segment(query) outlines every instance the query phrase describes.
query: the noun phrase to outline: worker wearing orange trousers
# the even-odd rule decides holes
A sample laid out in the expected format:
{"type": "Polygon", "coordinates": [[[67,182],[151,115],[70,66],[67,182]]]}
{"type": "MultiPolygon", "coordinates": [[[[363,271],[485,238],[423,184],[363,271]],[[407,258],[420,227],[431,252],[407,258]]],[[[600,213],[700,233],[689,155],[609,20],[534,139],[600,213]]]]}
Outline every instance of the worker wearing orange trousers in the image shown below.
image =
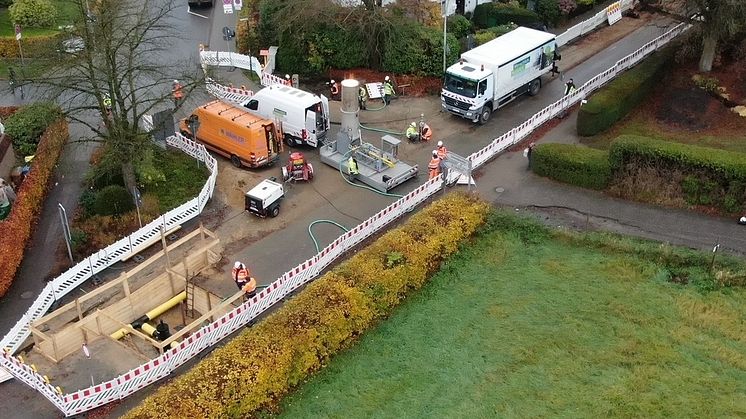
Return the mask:
{"type": "Polygon", "coordinates": [[[442,161],[438,154],[437,150],[433,150],[432,154],[432,158],[428,165],[429,175],[429,179],[432,179],[436,177],[440,174],[440,170],[442,161]]]}

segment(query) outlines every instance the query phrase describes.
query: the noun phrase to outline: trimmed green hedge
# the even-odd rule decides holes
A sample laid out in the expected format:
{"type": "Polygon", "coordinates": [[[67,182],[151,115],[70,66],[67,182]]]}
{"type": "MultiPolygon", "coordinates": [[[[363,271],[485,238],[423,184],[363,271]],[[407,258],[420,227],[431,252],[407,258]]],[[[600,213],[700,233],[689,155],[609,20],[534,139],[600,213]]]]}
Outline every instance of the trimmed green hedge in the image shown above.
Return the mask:
{"type": "MultiPolygon", "coordinates": [[[[382,55],[382,67],[384,71],[402,74],[415,74],[429,76],[441,76],[443,72],[442,62],[443,50],[443,39],[442,30],[436,28],[420,26],[408,26],[404,25],[397,28],[396,32],[389,35],[384,45],[382,55]]],[[[447,41],[448,48],[446,62],[451,63],[457,61],[461,45],[453,34],[447,34],[447,41]]]]}
{"type": "Polygon", "coordinates": [[[655,167],[664,172],[672,173],[676,172],[685,175],[680,184],[684,200],[691,205],[706,205],[715,206],[729,213],[738,213],[742,211],[746,200],[746,153],[742,153],[659,140],[638,136],[627,135],[618,137],[612,145],[609,155],[610,165],[617,176],[624,176],[628,173],[634,173],[634,169],[642,167],[655,167]]]}
{"type": "Polygon", "coordinates": [[[609,84],[592,95],[584,105],[580,107],[577,119],[577,133],[582,136],[593,136],[606,130],[619,120],[625,117],[631,110],[645,99],[662,77],[667,64],[672,55],[673,49],[669,49],[655,53],[630,70],[613,80],[609,84]]]}
{"type": "Polygon", "coordinates": [[[534,12],[524,8],[516,7],[507,4],[499,3],[487,3],[476,6],[473,17],[474,26],[479,29],[484,29],[496,26],[508,24],[512,22],[520,26],[532,25],[541,21],[538,15],[534,12]]]}
{"type": "Polygon", "coordinates": [[[6,133],[12,140],[15,151],[23,156],[33,155],[42,136],[46,129],[54,122],[62,117],[62,112],[60,108],[57,104],[50,102],[37,102],[23,107],[6,120],[5,125],[6,133]]]}
{"type": "Polygon", "coordinates": [[[327,363],[330,357],[355,341],[365,330],[384,318],[412,292],[422,286],[447,257],[458,251],[459,247],[483,226],[490,212],[490,205],[468,194],[453,194],[434,202],[414,215],[399,227],[388,232],[312,283],[252,328],[246,329],[187,372],[157,389],[141,405],[124,415],[128,419],[163,418],[258,418],[260,409],[273,407],[281,397],[327,363]]]}
{"type": "Polygon", "coordinates": [[[612,172],[609,162],[609,156],[607,152],[577,145],[567,144],[550,143],[536,145],[533,149],[531,157],[531,166],[533,171],[539,175],[544,176],[573,185],[594,189],[603,189],[607,187],[611,179],[612,172]]]}

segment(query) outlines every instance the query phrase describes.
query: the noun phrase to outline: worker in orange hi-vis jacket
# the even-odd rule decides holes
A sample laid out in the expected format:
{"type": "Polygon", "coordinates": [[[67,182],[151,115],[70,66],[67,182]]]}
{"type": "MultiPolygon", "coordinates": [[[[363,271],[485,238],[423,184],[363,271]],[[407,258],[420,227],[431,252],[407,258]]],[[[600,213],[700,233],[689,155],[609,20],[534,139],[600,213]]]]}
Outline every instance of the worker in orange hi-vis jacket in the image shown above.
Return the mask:
{"type": "Polygon", "coordinates": [[[440,174],[442,159],[438,155],[437,150],[433,150],[431,159],[428,165],[429,175],[429,179],[432,179],[436,177],[440,174]]]}

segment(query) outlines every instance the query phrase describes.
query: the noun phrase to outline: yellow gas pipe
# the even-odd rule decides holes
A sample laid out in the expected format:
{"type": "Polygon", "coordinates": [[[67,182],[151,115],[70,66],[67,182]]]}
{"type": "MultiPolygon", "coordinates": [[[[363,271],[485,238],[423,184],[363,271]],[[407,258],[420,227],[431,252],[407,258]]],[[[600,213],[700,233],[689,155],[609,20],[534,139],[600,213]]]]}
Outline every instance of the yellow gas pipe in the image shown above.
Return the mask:
{"type": "MultiPolygon", "coordinates": [[[[156,328],[146,323],[164,313],[186,299],[186,291],[183,291],[162,304],[149,311],[143,316],[131,323],[132,328],[142,328],[150,336],[155,329],[156,328]],[[146,324],[151,330],[149,333],[146,329],[146,324]]],[[[128,334],[129,330],[125,328],[122,328],[110,335],[113,339],[118,340],[128,334]]]]}

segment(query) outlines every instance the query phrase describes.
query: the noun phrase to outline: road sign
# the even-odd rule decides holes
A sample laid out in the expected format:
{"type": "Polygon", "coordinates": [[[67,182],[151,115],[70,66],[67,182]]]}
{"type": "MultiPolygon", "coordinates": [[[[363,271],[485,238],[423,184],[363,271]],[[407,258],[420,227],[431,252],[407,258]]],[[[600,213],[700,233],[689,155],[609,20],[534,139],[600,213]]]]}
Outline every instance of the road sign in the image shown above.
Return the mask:
{"type": "Polygon", "coordinates": [[[233,14],[233,0],[223,0],[224,14],[233,14]]]}
{"type": "Polygon", "coordinates": [[[242,8],[242,0],[233,0],[233,6],[236,11],[240,11],[242,8]]]}
{"type": "Polygon", "coordinates": [[[15,26],[15,37],[17,41],[20,41],[22,37],[21,28],[21,26],[17,24],[15,26]]]}

